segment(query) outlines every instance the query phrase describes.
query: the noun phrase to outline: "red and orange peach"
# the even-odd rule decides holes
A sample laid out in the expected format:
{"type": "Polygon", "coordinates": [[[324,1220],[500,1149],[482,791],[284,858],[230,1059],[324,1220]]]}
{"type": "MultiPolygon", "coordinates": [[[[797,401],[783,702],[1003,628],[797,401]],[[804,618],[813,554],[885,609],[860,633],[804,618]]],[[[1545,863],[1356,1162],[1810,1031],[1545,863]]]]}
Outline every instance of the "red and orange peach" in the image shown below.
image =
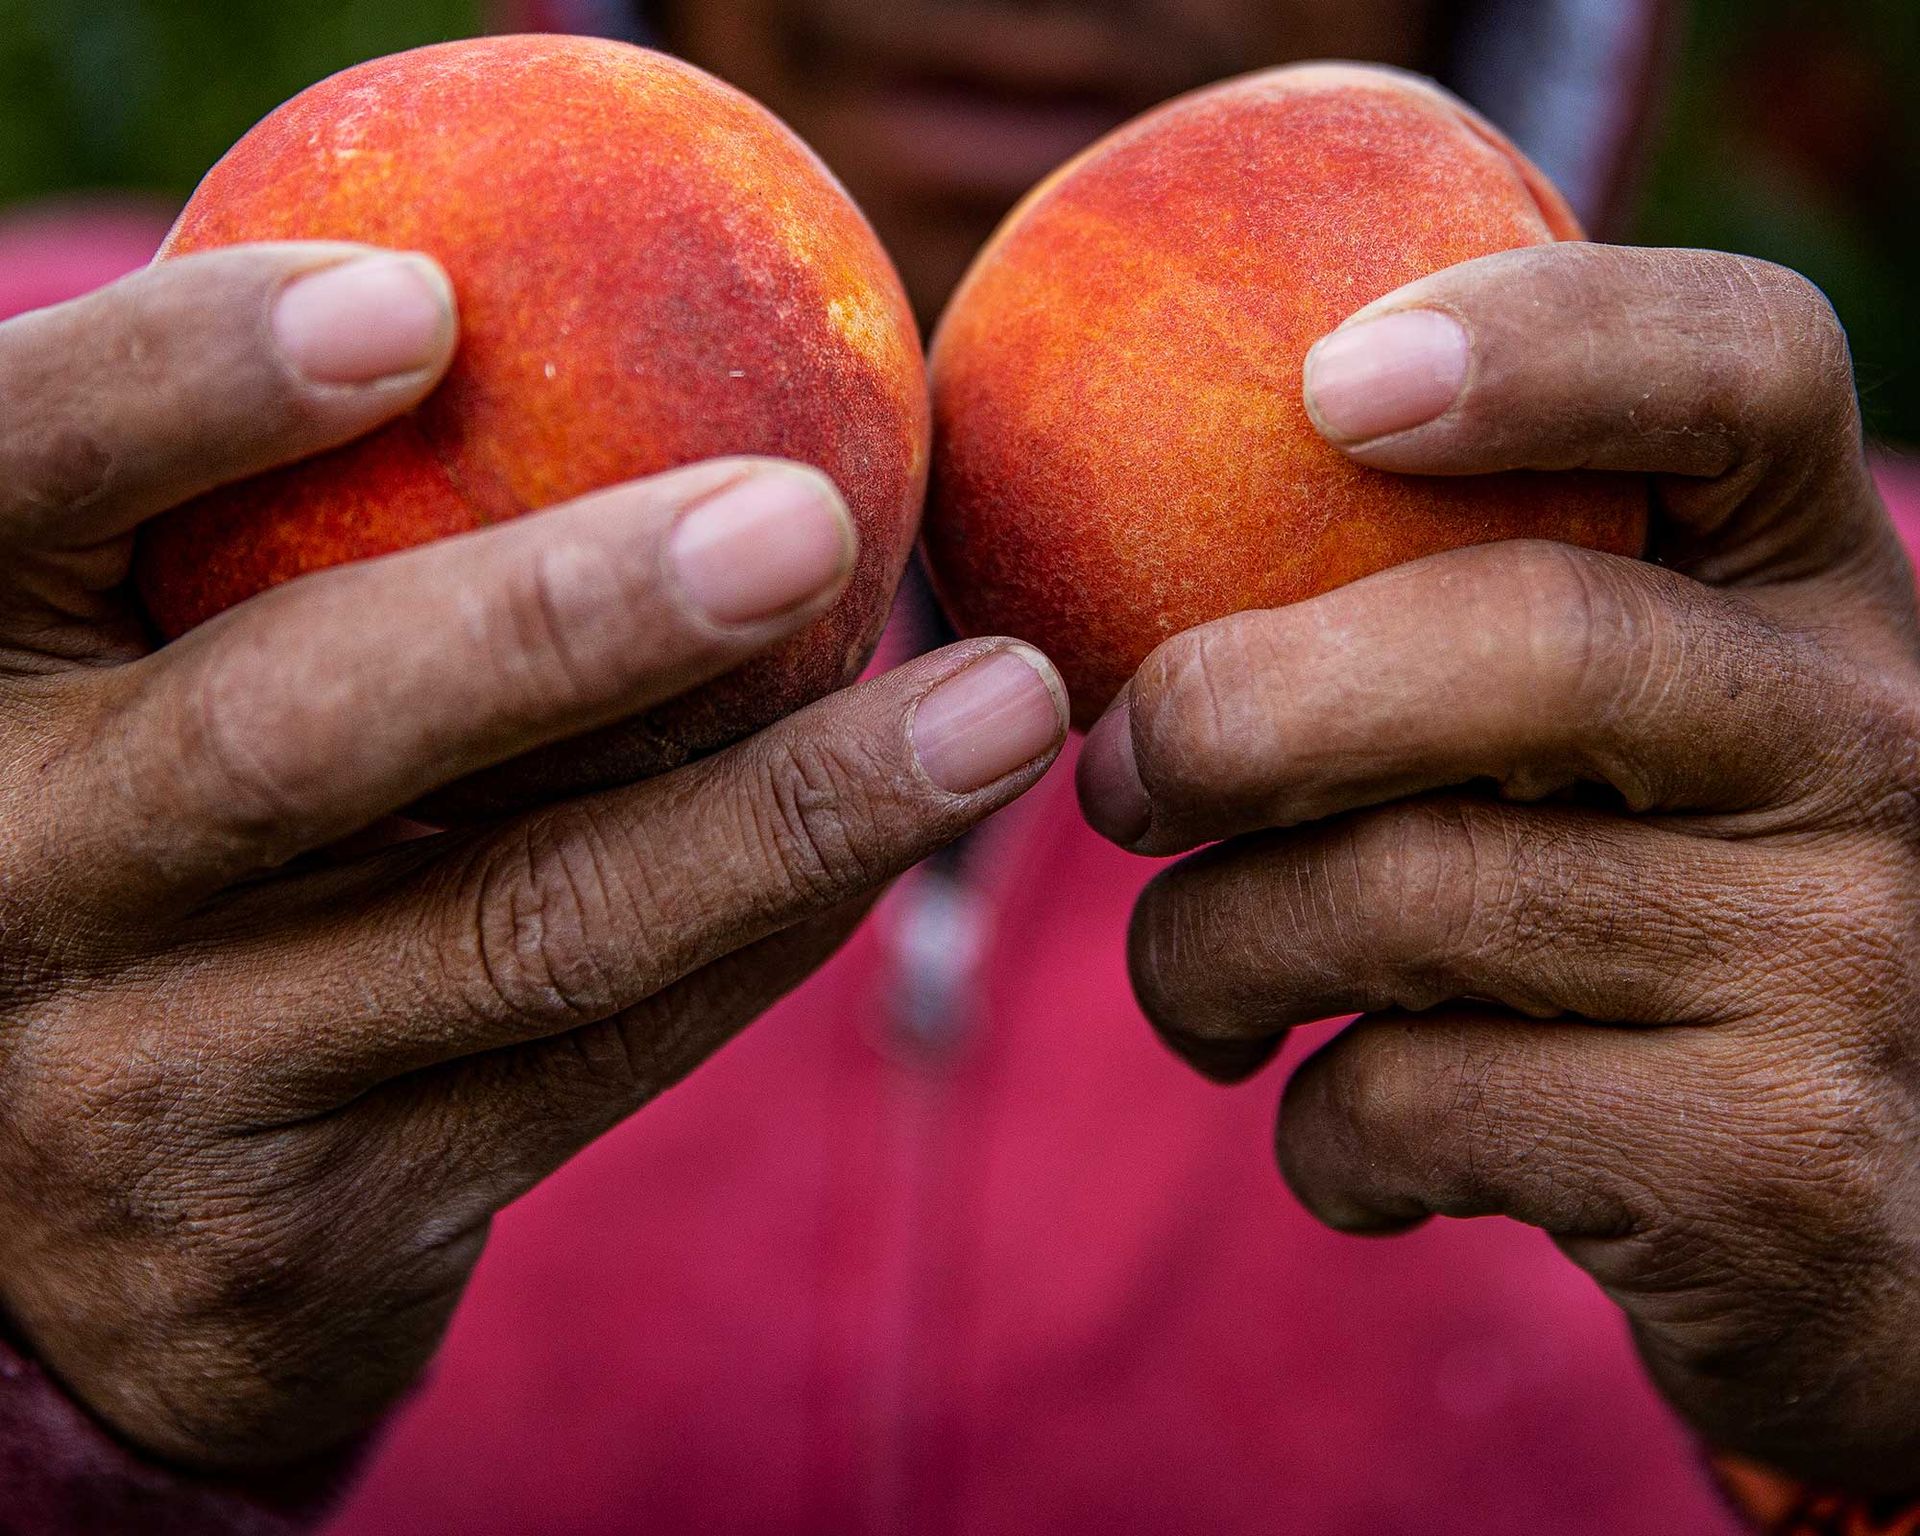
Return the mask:
{"type": "Polygon", "coordinates": [[[1395,476],[1358,466],[1315,433],[1302,400],[1302,367],[1311,344],[1369,302],[1436,270],[1493,252],[1580,236],[1566,202],[1505,138],[1445,92],[1410,75],[1359,66],[1314,65],[1250,76],[1184,97],[1121,129],[1044,183],[1012,215],[960,287],[933,345],[936,467],[925,542],[939,592],[963,633],[1014,633],[1046,649],[1068,679],[1077,725],[1089,725],[1157,644],[1179,631],[1234,612],[1295,602],[1394,564],[1462,545],[1526,535],[1638,554],[1645,536],[1646,486],[1630,477],[1513,475],[1447,480],[1395,476]]]}
{"type": "Polygon", "coordinates": [[[893,267],[859,211],[810,149],[754,101],[688,65],[639,48],[584,38],[502,37],[439,46],[365,64],[312,87],[254,128],[209,174],[174,228],[162,259],[247,241],[337,239],[428,252],[450,272],[462,311],[462,343],[447,380],[418,410],[360,443],[202,498],[145,529],[136,555],[139,590],[159,629],[172,637],[266,587],[318,569],[478,528],[620,482],[716,456],[769,455],[824,470],[848,498],[862,542],[850,588],[830,612],[786,645],[653,715],[522,761],[487,782],[507,799],[558,793],[653,772],[747,734],[852,679],[875,646],[918,522],[927,472],[928,406],[919,337],[893,267]]]}

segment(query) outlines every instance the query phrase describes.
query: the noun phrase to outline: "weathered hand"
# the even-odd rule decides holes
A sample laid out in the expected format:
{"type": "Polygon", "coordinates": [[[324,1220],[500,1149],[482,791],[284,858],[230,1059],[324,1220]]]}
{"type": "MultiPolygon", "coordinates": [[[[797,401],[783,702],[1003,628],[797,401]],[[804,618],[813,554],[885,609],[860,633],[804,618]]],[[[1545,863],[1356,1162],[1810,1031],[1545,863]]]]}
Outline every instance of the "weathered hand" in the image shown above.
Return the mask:
{"type": "Polygon", "coordinates": [[[1718,254],[1565,245],[1493,257],[1436,275],[1363,311],[1309,365],[1309,399],[1323,430],[1358,460],[1391,471],[1444,474],[1589,466],[1651,475],[1656,564],[1537,543],[1480,546],[1391,571],[1289,609],[1243,615],[1173,639],[1153,656],[1090,738],[1081,777],[1089,819],[1123,846],[1161,855],[1219,842],[1158,877],[1136,911],[1129,952],[1137,990],[1156,1027],[1200,1070],[1230,1081],[1258,1070],[1290,1026],[1355,1011],[1365,1015],[1299,1070],[1284,1097],[1278,1147],[1286,1179],[1315,1214],[1345,1231],[1396,1232],[1431,1216],[1507,1215],[1543,1227],[1625,1307],[1648,1364],[1674,1403],[1717,1445],[1799,1474],[1881,1491],[1920,1481],[1920,671],[1911,575],[1868,476],[1845,340],[1822,296],[1791,273],[1718,254]]]}
{"type": "Polygon", "coordinates": [[[661,779],[482,827],[317,858],[453,778],[661,702],[798,630],[832,601],[848,573],[855,535],[835,490],[810,470],[749,460],[700,466],[470,536],[289,583],[152,653],[125,594],[131,532],[139,520],[215,483],[339,443],[418,401],[452,353],[455,315],[435,269],[350,247],[249,248],[169,263],[93,298],[0,326],[0,1303],[45,1363],[112,1425],[152,1450],[189,1463],[241,1468],[290,1461],[351,1438],[405,1388],[434,1347],[499,1207],[688,1071],[830,954],[880,885],[1035,782],[1064,737],[1064,697],[1044,660],[1000,641],[969,642],[822,703],[739,747],[661,779]]]}

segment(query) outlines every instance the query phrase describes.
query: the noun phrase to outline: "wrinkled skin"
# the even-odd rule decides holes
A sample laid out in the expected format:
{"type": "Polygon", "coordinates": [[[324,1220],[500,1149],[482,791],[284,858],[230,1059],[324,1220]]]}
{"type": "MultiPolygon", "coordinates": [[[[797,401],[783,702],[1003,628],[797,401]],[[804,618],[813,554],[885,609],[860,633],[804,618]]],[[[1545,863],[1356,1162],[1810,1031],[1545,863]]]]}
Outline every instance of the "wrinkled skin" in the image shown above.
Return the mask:
{"type": "Polygon", "coordinates": [[[389,816],[450,779],[676,696],[802,628],[836,598],[854,561],[851,521],[839,580],[767,618],[716,624],[675,573],[679,521],[752,474],[800,476],[834,499],[811,470],[734,461],[694,467],[466,536],[290,582],[153,652],[125,588],[134,527],[206,488],[350,439],[420,399],[452,353],[452,315],[427,367],[376,383],[319,385],[277,355],[266,317],[292,282],[356,254],[343,247],[248,247],[169,263],[84,301],[0,327],[0,1305],[41,1361],[119,1432],[158,1455],[198,1466],[249,1468],[289,1463],[339,1444],[373,1423],[421,1370],[467,1280],[497,1209],[681,1076],[828,957],[884,883],[1035,783],[1065,737],[1064,698],[1045,667],[1003,662],[1004,642],[958,646],[809,708],[744,744],[671,775],[494,824],[435,835],[389,816]],[[1009,663],[1039,690],[996,747],[992,720],[973,719],[967,754],[931,753],[929,697],[1009,663]]]}
{"type": "Polygon", "coordinates": [[[1340,446],[1376,468],[1442,474],[1584,465],[1653,476],[1656,564],[1527,541],[1464,550],[1404,566],[1291,608],[1236,616],[1171,640],[1152,656],[1092,734],[1082,767],[1083,802],[1098,828],[1141,853],[1197,852],[1152,882],[1131,924],[1131,972],[1152,1022],[1198,1071],[1231,1082],[1259,1071],[1291,1026],[1354,1011],[1363,1016],[1300,1068],[1286,1089],[1277,1142],[1287,1182],[1320,1219],[1351,1233],[1397,1233],[1432,1217],[1501,1214],[1542,1227],[1623,1306],[1651,1371],[1675,1405],[1712,1443],[1797,1474],[1875,1492],[1912,1489],[1920,1451],[1920,673],[1912,577],[1866,469],[1846,342],[1824,298],[1793,274],[1729,256],[1568,245],[1488,257],[1414,284],[1366,311],[1439,310],[1463,324],[1472,351],[1465,389],[1437,419],[1340,446]]]}

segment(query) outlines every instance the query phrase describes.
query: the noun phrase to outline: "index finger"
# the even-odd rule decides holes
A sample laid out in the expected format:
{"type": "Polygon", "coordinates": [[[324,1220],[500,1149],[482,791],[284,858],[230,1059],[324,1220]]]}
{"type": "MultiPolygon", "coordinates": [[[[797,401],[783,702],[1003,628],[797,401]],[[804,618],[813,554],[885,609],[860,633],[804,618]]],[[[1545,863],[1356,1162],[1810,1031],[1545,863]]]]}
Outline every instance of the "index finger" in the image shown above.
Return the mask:
{"type": "Polygon", "coordinates": [[[808,707],[757,736],[672,774],[519,817],[500,826],[411,845],[354,869],[327,871],[206,914],[191,936],[206,965],[178,1000],[187,1019],[223,1017],[221,1001],[241,994],[260,1025],[239,1047],[226,1035],[210,1054],[242,1060],[250,1084],[278,1083],[337,1104],[379,1082],[444,1062],[569,1033],[617,1016],[719,959],[876,890],[1027,791],[1054,761],[1067,733],[1064,686],[1044,656],[1017,642],[990,639],[947,648],[808,707]]]}
{"type": "Polygon", "coordinates": [[[1789,804],[1853,810],[1861,790],[1861,747],[1857,725],[1866,688],[1809,636],[1773,622],[1753,603],[1652,565],[1542,541],[1475,546],[1400,566],[1290,607],[1235,616],[1173,638],[1154,653],[1090,735],[1079,766],[1083,806],[1097,830],[1137,852],[1167,854],[1252,830],[1293,825],[1427,790],[1489,780],[1514,799],[1538,799],[1581,784],[1605,786],[1634,811],[1741,813],[1789,804]]]}
{"type": "Polygon", "coordinates": [[[819,618],[844,586],[855,559],[856,533],[835,486],[815,470],[774,460],[718,460],[599,493],[561,507],[398,553],[310,574],[260,594],[150,656],[71,685],[87,701],[89,742],[34,788],[42,814],[62,825],[61,847],[85,850],[86,902],[169,910],[354,833],[465,775],[656,707],[761,652],[819,618]]]}

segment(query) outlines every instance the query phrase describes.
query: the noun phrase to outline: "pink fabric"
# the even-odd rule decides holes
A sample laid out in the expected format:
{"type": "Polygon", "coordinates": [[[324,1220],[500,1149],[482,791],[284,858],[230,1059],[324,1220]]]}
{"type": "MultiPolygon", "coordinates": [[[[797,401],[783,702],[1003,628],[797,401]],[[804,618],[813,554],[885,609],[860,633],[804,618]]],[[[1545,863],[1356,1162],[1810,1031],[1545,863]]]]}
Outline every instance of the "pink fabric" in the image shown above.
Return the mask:
{"type": "Polygon", "coordinates": [[[1920,553],[1920,458],[1907,454],[1882,454],[1875,461],[1875,476],[1895,527],[1910,553],[1920,553]]]}
{"type": "Polygon", "coordinates": [[[102,286],[148,263],[166,232],[172,214],[162,206],[135,198],[83,203],[49,204],[10,213],[0,212],[0,319],[63,301],[102,286]]]}

